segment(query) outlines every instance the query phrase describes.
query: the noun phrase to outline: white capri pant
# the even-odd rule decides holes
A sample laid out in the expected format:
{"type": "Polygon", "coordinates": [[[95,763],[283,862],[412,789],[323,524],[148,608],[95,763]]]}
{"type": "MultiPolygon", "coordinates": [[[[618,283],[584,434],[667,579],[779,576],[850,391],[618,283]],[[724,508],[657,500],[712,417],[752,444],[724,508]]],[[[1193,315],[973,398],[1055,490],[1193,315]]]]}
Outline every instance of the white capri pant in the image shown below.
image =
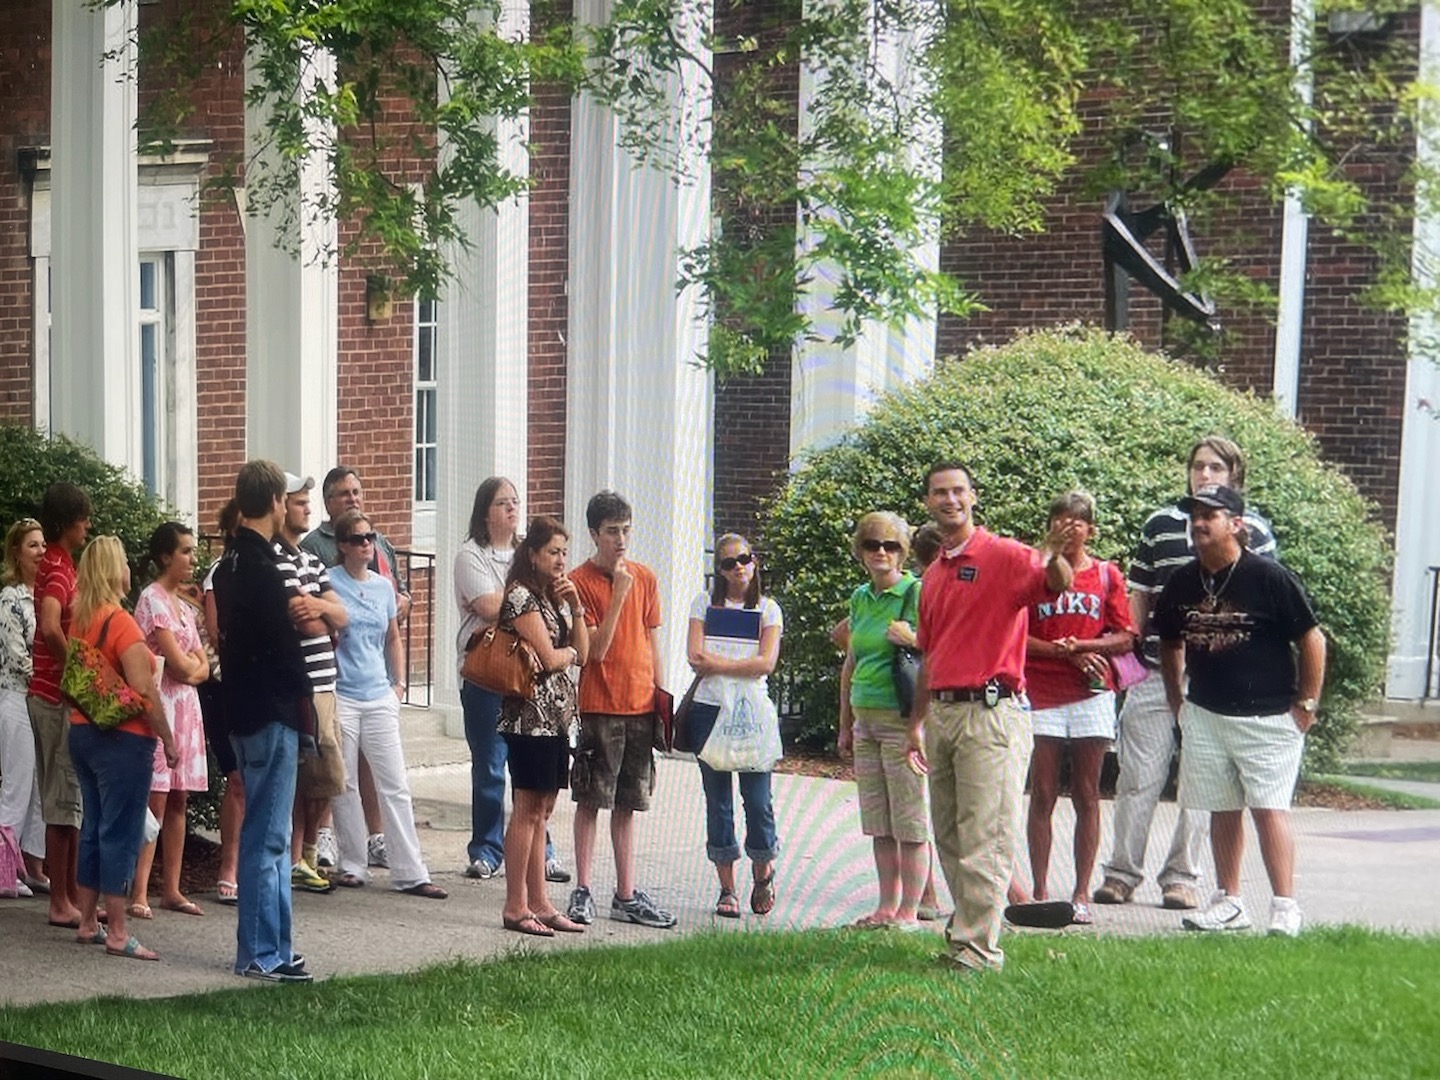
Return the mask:
{"type": "Polygon", "coordinates": [[[392,692],[367,703],[337,695],[337,709],[346,774],[346,792],[331,800],[341,871],[367,881],[367,834],[358,787],[358,758],[362,750],[372,772],[383,818],[391,886],[399,891],[431,881],[421,854],[399,731],[399,701],[392,692]]]}
{"type": "Polygon", "coordinates": [[[24,692],[0,688],[0,825],[10,825],[23,852],[37,858],[43,858],[45,851],[45,826],[42,815],[36,767],[35,741],[24,692]]]}
{"type": "Polygon", "coordinates": [[[1232,716],[1216,713],[1186,700],[1178,714],[1184,742],[1179,778],[1179,804],[1189,810],[1232,811],[1248,808],[1281,810],[1291,807],[1305,740],[1289,712],[1263,716],[1232,716]]]}

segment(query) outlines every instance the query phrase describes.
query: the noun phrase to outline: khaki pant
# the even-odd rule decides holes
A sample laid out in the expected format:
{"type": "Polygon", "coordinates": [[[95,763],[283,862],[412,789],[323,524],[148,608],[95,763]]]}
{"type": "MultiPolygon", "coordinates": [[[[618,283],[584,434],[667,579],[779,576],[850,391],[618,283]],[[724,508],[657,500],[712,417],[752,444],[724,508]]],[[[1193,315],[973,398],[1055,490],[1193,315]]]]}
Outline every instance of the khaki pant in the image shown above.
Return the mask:
{"type": "Polygon", "coordinates": [[[926,751],[930,766],[929,783],[937,851],[956,909],[945,930],[950,950],[958,961],[976,968],[1000,968],[1005,956],[999,945],[1007,887],[1013,871],[1019,841],[1024,778],[1034,742],[1029,712],[1014,698],[1004,698],[992,709],[981,703],[931,703],[926,726],[926,751]]]}

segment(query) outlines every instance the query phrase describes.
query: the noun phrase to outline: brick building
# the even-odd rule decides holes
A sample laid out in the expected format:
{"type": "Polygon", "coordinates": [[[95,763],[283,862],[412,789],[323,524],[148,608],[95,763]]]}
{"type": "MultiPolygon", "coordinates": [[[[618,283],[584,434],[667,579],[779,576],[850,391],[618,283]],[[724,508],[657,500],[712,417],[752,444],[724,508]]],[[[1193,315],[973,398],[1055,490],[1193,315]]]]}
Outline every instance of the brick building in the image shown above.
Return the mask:
{"type": "MultiPolygon", "coordinates": [[[[245,58],[238,40],[203,76],[189,128],[170,159],[141,159],[134,149],[133,118],[150,85],[115,79],[115,65],[95,62],[138,21],[167,18],[176,0],[135,0],[97,11],[84,4],[0,0],[0,417],[82,437],[208,529],[243,459],[260,454],[317,477],[339,460],[361,471],[369,512],[398,545],[437,553],[435,663],[438,703],[455,703],[448,569],[480,479],[497,472],[515,479],[528,514],[560,513],[573,529],[572,554],[585,557],[584,500],[602,486],[623,491],[636,507],[635,556],[657,569],[667,610],[670,683],[683,679],[683,607],[700,583],[708,537],[723,529],[755,530],[756,507],[802,448],[826,442],[863,416],[870,394],[902,383],[980,338],[999,339],[1019,327],[1100,318],[1099,204],[1071,188],[1056,201],[1045,235],[1022,241],[975,233],[927,253],[981,291],[992,311],[966,323],[945,319],[870,332],[849,348],[811,344],[771,358],[763,375],[717,385],[689,361],[706,350],[694,294],[675,294],[676,250],[705,236],[713,217],[707,165],[694,161],[691,186],[634,165],[617,144],[615,117],[593,101],[542,87],[525,123],[500,125],[507,163],[533,180],[529,195],[492,213],[470,212],[471,248],[453,254],[458,278],[440,302],[403,300],[382,312],[357,259],[327,266],[311,258],[317,237],[244,212],[242,197],[195,200],[202,181],[242,159],[256,122],[243,105],[245,58]]],[[[1427,644],[1429,538],[1440,533],[1440,505],[1422,484],[1440,454],[1423,401],[1440,401],[1440,384],[1427,359],[1406,355],[1401,325],[1361,309],[1355,297],[1370,268],[1360,253],[1301,226],[1234,177],[1243,217],[1198,240],[1281,288],[1281,327],[1300,326],[1298,358],[1263,319],[1238,322],[1224,372],[1228,380],[1287,401],[1380,509],[1399,539],[1392,693],[1419,697],[1427,644]]],[[[1394,32],[1436,42],[1440,20],[1430,10],[1397,20],[1394,32]]],[[[1158,309],[1136,293],[1132,326],[1143,340],[1157,341],[1158,309]]],[[[798,63],[789,72],[799,123],[815,86],[798,63]]],[[[503,16],[517,33],[529,29],[528,5],[512,0],[503,16]]],[[[745,5],[716,11],[722,34],[742,29],[745,5]]],[[[425,154],[392,162],[397,179],[419,179],[425,154]]],[[[823,320],[827,286],[820,280],[804,301],[823,320]]],[[[595,18],[603,2],[576,0],[576,15],[595,18]]],[[[717,78],[739,59],[715,56],[717,78]]],[[[885,62],[903,65],[903,42],[885,62]]]]}

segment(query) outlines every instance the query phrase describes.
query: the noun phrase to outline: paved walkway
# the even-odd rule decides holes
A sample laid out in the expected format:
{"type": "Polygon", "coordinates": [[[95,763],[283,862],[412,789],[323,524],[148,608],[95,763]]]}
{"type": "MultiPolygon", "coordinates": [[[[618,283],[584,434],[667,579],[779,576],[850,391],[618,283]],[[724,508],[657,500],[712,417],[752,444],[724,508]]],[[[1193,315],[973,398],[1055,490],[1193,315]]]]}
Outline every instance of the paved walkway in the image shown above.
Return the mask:
{"type": "MultiPolygon", "coordinates": [[[[547,951],[614,943],[648,943],[704,928],[743,933],[769,928],[835,927],[862,915],[873,901],[873,875],[868,843],[860,834],[853,785],[790,775],[774,779],[781,845],[776,909],[764,920],[748,915],[738,922],[713,918],[716,881],[703,853],[703,800],[695,765],[682,760],[662,760],[653,812],[637,816],[637,883],[680,917],[677,931],[653,931],[604,918],[584,935],[524,939],[499,927],[505,880],[471,881],[460,876],[468,830],[468,766],[464,743],[420,732],[406,736],[422,842],[434,879],[452,892],[447,902],[402,896],[387,889],[383,870],[369,888],[295,897],[296,944],[317,976],[403,971],[457,957],[484,960],[519,950],[547,951]]],[[[157,910],[154,922],[133,924],[144,942],[162,953],[163,963],[147,964],[107,957],[100,947],[74,945],[72,932],[46,926],[44,899],[0,901],[0,1004],[71,1000],[105,994],[165,996],[257,984],[231,974],[236,913],[199,893],[206,917],[198,918],[157,910]]],[[[1440,811],[1360,812],[1297,809],[1299,894],[1311,923],[1357,923],[1387,929],[1440,933],[1440,811]]],[[[1069,933],[1134,934],[1175,932],[1180,918],[1158,907],[1159,890],[1147,882],[1130,906],[1096,909],[1096,927],[1069,933]]],[[[1269,893],[1252,835],[1245,862],[1244,889],[1253,913],[1266,912],[1269,893]]],[[[601,843],[593,887],[603,915],[615,880],[607,844],[601,843]]],[[[1063,895],[1073,879],[1067,841],[1057,845],[1051,891],[1063,895]]],[[[563,855],[570,861],[572,807],[562,794],[553,829],[563,855]]],[[[1157,813],[1153,859],[1160,858],[1174,822],[1174,804],[1163,804],[1157,813]]],[[[1071,836],[1069,804],[1063,800],[1056,814],[1057,837],[1071,836]]],[[[554,885],[553,896],[562,906],[569,886],[554,885]]],[[[1102,804],[1108,845],[1110,803],[1102,804]]],[[[748,868],[744,870],[742,901],[748,896],[748,868]]]]}

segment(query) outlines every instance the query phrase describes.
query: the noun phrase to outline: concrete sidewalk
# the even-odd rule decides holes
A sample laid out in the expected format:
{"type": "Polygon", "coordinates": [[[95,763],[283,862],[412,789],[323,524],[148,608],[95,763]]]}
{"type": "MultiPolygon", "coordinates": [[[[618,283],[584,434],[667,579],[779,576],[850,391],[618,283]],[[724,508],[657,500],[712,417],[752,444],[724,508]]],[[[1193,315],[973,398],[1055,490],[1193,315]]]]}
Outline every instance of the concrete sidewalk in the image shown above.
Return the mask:
{"type": "MultiPolygon", "coordinates": [[[[778,903],[769,917],[715,920],[712,910],[717,891],[713,870],[704,858],[704,805],[697,769],[687,760],[661,760],[653,811],[637,816],[637,884],[680,918],[677,931],[654,931],[604,918],[615,879],[604,825],[592,884],[602,919],[586,933],[538,940],[506,932],[500,926],[505,880],[473,881],[462,877],[468,828],[468,755],[465,745],[407,720],[407,749],[422,843],[434,880],[452,893],[444,903],[403,896],[387,889],[383,870],[369,888],[295,897],[295,941],[316,976],[404,971],[458,957],[482,961],[523,949],[540,952],[605,944],[651,943],[703,928],[742,933],[766,929],[839,927],[868,911],[873,903],[874,881],[869,843],[860,833],[853,784],[794,776],[775,777],[775,802],[783,850],[778,867],[778,903]]],[[[11,1004],[71,1000],[106,994],[152,997],[261,985],[232,975],[236,911],[216,904],[213,894],[197,894],[204,918],[156,910],[154,922],[134,922],[134,933],[163,956],[160,964],[107,957],[100,947],[75,945],[73,932],[46,926],[44,899],[0,901],[0,1002],[11,1004]]],[[[1386,929],[1440,933],[1440,811],[1355,812],[1297,809],[1299,895],[1310,923],[1355,923],[1386,929]]],[[[1159,889],[1147,881],[1130,906],[1095,908],[1095,927],[1066,933],[1144,934],[1178,932],[1179,914],[1159,909],[1159,889]]],[[[1055,819],[1057,842],[1050,891],[1063,897],[1071,887],[1073,868],[1068,851],[1073,819],[1063,799],[1055,819]]],[[[1267,912],[1269,892],[1252,833],[1245,860],[1244,890],[1253,914],[1267,912]]],[[[573,806],[563,792],[552,828],[564,861],[571,863],[573,806]]],[[[1174,804],[1161,804],[1153,831],[1152,862],[1161,858],[1175,818],[1174,804]]],[[[563,908],[570,886],[554,885],[551,894],[563,908]]],[[[742,869],[742,905],[749,895],[747,866],[742,869]]],[[[1108,849],[1110,802],[1103,811],[1108,849]]]]}

